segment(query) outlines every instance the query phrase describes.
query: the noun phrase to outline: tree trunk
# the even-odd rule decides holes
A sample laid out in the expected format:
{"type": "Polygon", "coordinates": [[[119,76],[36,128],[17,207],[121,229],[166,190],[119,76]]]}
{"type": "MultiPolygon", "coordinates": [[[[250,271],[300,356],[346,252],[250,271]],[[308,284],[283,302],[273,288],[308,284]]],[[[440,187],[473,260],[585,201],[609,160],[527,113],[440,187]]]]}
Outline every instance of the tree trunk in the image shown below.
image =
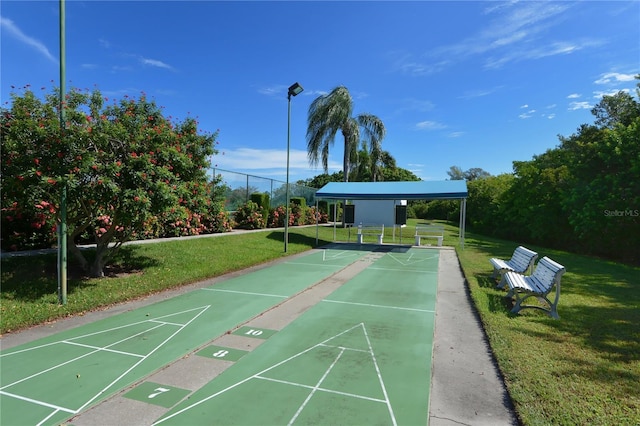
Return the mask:
{"type": "Polygon", "coordinates": [[[95,278],[100,278],[104,277],[104,267],[106,263],[107,258],[105,250],[98,250],[98,247],[96,250],[96,257],[94,261],[90,266],[89,273],[90,277],[95,278]]]}

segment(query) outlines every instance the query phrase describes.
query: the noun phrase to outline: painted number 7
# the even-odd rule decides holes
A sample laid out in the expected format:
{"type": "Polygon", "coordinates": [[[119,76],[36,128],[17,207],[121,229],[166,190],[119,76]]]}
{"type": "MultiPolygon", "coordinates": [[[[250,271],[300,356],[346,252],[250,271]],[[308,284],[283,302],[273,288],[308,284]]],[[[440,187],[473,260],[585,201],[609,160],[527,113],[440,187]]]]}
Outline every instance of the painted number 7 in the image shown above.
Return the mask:
{"type": "Polygon", "coordinates": [[[150,399],[154,398],[159,395],[165,392],[169,392],[171,390],[169,389],[161,387],[154,389],[154,393],[151,394],[147,397],[150,399]]]}

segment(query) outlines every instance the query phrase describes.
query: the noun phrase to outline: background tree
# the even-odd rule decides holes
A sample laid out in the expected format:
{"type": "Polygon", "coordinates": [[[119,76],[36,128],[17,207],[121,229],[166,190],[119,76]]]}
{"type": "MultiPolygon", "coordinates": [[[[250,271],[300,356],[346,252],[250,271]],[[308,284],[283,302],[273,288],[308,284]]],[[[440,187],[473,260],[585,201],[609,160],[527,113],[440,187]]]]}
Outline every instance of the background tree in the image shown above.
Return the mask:
{"type": "Polygon", "coordinates": [[[451,166],[448,172],[446,173],[450,176],[450,180],[463,180],[465,179],[464,172],[459,166],[451,166]]]}
{"type": "Polygon", "coordinates": [[[106,99],[96,90],[89,93],[73,89],[66,96],[66,123],[64,136],[60,132],[57,90],[40,100],[28,88],[22,95],[12,94],[12,107],[2,112],[0,126],[2,141],[2,243],[15,246],[25,239],[18,235],[28,222],[32,232],[45,229],[50,240],[58,220],[60,186],[64,183],[68,188],[68,248],[80,266],[92,276],[102,276],[104,267],[115,250],[128,240],[155,236],[166,231],[179,235],[210,232],[221,214],[221,205],[211,200],[213,182],[207,179],[208,158],[216,153],[214,147],[216,134],[198,134],[197,123],[193,118],[173,122],[163,116],[160,108],[143,95],[138,100],[129,98],[105,106],[106,99]],[[93,241],[97,246],[92,259],[77,244],[93,241]]]}
{"type": "Polygon", "coordinates": [[[619,124],[626,126],[630,125],[634,118],[640,115],[640,105],[635,101],[631,95],[622,91],[620,91],[613,95],[605,95],[602,99],[591,111],[596,118],[594,125],[599,127],[612,128],[619,124]]]}
{"type": "Polygon", "coordinates": [[[479,178],[484,178],[492,175],[488,172],[487,172],[481,168],[471,168],[464,172],[459,166],[451,166],[447,173],[451,180],[461,180],[472,181],[479,178]]]}
{"type": "Polygon", "coordinates": [[[351,170],[351,160],[361,138],[367,143],[372,152],[379,152],[381,143],[385,135],[385,128],[383,122],[375,115],[364,113],[353,117],[353,100],[346,87],[340,86],[335,88],[328,94],[320,96],[313,101],[308,110],[307,145],[308,157],[311,165],[316,166],[320,161],[326,174],[328,171],[329,149],[333,144],[335,136],[339,130],[342,134],[344,139],[343,170],[345,183],[349,180],[349,174],[351,170]]]}
{"type": "MultiPolygon", "coordinates": [[[[514,162],[514,177],[510,185],[497,200],[500,213],[493,215],[493,219],[485,215],[480,223],[486,230],[493,227],[500,236],[524,242],[530,241],[549,246],[636,263],[640,262],[640,150],[640,109],[637,101],[620,91],[617,95],[606,96],[592,109],[596,124],[581,124],[576,133],[566,137],[560,135],[560,145],[528,161],[514,162]]],[[[469,204],[475,195],[470,184],[469,204]]]]}

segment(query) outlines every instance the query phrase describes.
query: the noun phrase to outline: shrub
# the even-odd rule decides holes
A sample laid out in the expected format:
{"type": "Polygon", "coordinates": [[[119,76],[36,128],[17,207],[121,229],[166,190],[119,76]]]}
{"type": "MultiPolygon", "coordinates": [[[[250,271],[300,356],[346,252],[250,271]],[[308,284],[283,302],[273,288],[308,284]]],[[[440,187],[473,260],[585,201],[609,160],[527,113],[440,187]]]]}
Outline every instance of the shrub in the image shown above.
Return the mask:
{"type": "MultiPolygon", "coordinates": [[[[268,218],[270,210],[269,208],[270,202],[270,197],[268,193],[256,193],[251,193],[250,199],[255,203],[261,208],[261,213],[263,218],[268,218]]],[[[265,221],[265,228],[266,226],[266,219],[265,221]]]]}
{"type": "Polygon", "coordinates": [[[248,202],[240,206],[233,216],[236,223],[236,227],[242,229],[260,229],[266,227],[265,220],[262,215],[261,208],[254,201],[248,201],[248,202]]]}

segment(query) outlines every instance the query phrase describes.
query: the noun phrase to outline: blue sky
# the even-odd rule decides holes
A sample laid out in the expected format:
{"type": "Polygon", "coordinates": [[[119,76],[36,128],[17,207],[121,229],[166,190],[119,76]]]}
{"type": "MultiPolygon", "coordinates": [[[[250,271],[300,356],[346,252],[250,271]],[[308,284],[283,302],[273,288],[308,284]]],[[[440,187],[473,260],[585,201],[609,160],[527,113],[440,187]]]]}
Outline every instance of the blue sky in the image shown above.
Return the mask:
{"type": "MultiPolygon", "coordinates": [[[[640,1],[504,1],[318,2],[298,1],[224,2],[218,1],[66,1],[66,87],[99,88],[106,97],[119,99],[144,92],[174,118],[197,117],[202,131],[219,131],[219,153],[212,161],[218,168],[286,180],[287,87],[298,81],[306,90],[292,100],[290,178],[293,182],[320,174],[323,170],[309,166],[306,149],[306,114],[313,99],[342,84],[348,88],[354,99],[355,113],[372,113],[383,119],[388,133],[382,144],[401,166],[425,180],[445,180],[450,166],[479,167],[494,175],[512,172],[512,162],[526,160],[558,145],[557,135],[571,136],[580,124],[594,122],[590,110],[604,95],[627,89],[635,95],[634,75],[640,72],[640,1]]],[[[6,106],[12,86],[30,85],[38,94],[59,85],[59,10],[57,1],[1,1],[1,59],[0,84],[2,104],[6,106]]],[[[330,173],[342,169],[343,141],[339,133],[330,152],[330,173]]]]}

